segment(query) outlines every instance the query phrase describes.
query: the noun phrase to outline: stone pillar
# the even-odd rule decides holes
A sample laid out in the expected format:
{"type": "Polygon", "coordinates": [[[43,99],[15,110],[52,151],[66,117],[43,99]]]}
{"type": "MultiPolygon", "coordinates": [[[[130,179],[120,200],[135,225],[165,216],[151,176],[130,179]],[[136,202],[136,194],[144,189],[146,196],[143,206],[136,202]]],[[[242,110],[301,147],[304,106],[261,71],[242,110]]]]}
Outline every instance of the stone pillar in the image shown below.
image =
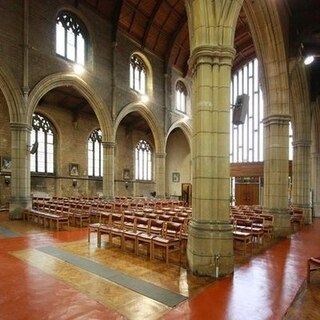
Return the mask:
{"type": "Polygon", "coordinates": [[[191,58],[193,65],[193,133],[192,147],[193,179],[193,217],[190,223],[187,253],[189,266],[195,274],[204,275],[214,275],[216,258],[219,257],[219,275],[225,275],[233,272],[233,242],[232,227],[229,221],[230,169],[229,151],[230,99],[230,82],[231,66],[234,50],[230,48],[222,48],[218,51],[214,48],[207,47],[196,52],[191,58]]]}
{"type": "Polygon", "coordinates": [[[316,217],[320,217],[320,153],[313,153],[312,156],[312,176],[311,181],[312,185],[312,189],[313,195],[312,193],[313,202],[313,206],[312,211],[313,209],[313,215],[316,217]]]}
{"type": "Polygon", "coordinates": [[[156,153],[155,156],[155,179],[154,179],[156,183],[156,195],[160,197],[164,197],[165,195],[165,161],[166,153],[156,153]]]}
{"type": "Polygon", "coordinates": [[[113,199],[114,197],[114,153],[115,143],[113,142],[104,142],[102,143],[103,147],[103,194],[106,199],[113,199]]]}
{"type": "Polygon", "coordinates": [[[187,256],[189,267],[194,274],[203,275],[223,276],[233,272],[234,260],[232,226],[229,221],[230,173],[229,145],[230,127],[230,96],[231,68],[235,53],[233,46],[236,23],[243,1],[223,0],[219,1],[205,0],[185,0],[188,19],[191,52],[189,61],[192,78],[192,119],[193,124],[192,141],[192,187],[193,195],[192,202],[193,214],[190,223],[187,250],[187,256]]]}
{"type": "Polygon", "coordinates": [[[310,187],[311,154],[311,141],[297,141],[293,143],[294,151],[293,168],[292,191],[292,207],[298,207],[303,209],[305,222],[309,224],[312,222],[312,215],[310,203],[310,187]]]}
{"type": "Polygon", "coordinates": [[[264,212],[273,214],[275,218],[275,232],[276,236],[283,237],[287,236],[291,232],[290,225],[290,215],[288,205],[288,197],[289,157],[289,125],[290,117],[285,115],[272,115],[264,119],[264,193],[264,212]]]}
{"type": "Polygon", "coordinates": [[[22,219],[22,213],[25,208],[30,208],[32,205],[32,201],[30,191],[30,136],[31,128],[23,123],[11,123],[11,156],[12,160],[11,175],[11,195],[9,213],[9,219],[22,219]]]}

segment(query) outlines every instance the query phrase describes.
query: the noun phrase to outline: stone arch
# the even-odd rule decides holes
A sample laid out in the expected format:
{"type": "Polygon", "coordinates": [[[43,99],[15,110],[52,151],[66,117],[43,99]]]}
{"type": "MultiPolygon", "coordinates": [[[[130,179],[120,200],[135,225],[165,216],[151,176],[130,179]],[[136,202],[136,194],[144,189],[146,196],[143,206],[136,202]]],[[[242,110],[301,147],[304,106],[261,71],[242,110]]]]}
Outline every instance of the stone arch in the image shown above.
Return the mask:
{"type": "Polygon", "coordinates": [[[116,133],[122,119],[127,115],[132,112],[138,112],[147,122],[154,136],[155,150],[156,153],[162,153],[164,149],[164,141],[163,137],[161,133],[161,130],[157,124],[156,118],[146,105],[141,102],[137,102],[139,103],[131,103],[122,109],[117,118],[114,125],[114,136],[116,136],[116,133]]]}
{"type": "Polygon", "coordinates": [[[294,137],[294,141],[300,141],[305,140],[309,141],[311,138],[311,115],[310,100],[309,91],[306,71],[304,67],[301,62],[297,62],[294,66],[291,71],[290,78],[290,96],[291,104],[290,102],[294,137]]]}
{"type": "Polygon", "coordinates": [[[104,141],[113,141],[112,128],[112,122],[110,114],[105,110],[108,110],[104,102],[94,90],[90,87],[88,83],[75,74],[65,73],[56,73],[48,76],[39,82],[33,89],[30,94],[29,105],[27,116],[28,123],[31,123],[32,115],[42,96],[51,90],[57,87],[62,86],[72,86],[76,89],[86,98],[93,110],[94,110],[101,128],[104,139],[104,141]]]}
{"type": "Polygon", "coordinates": [[[185,135],[191,152],[191,145],[192,129],[190,125],[186,122],[183,120],[179,120],[175,122],[174,122],[169,129],[167,134],[165,138],[165,144],[167,144],[168,138],[173,130],[177,128],[180,128],[185,135]]]}
{"type": "Polygon", "coordinates": [[[288,69],[286,61],[286,46],[284,34],[278,8],[276,3],[265,0],[257,1],[245,0],[243,6],[249,25],[251,31],[259,62],[261,62],[259,68],[260,78],[264,100],[265,110],[264,114],[265,118],[273,114],[289,116],[289,90],[288,69]]]}
{"type": "Polygon", "coordinates": [[[6,100],[8,107],[9,114],[11,123],[21,123],[25,122],[25,110],[21,88],[19,86],[10,69],[6,65],[2,64],[0,66],[0,87],[3,94],[6,100]]]}

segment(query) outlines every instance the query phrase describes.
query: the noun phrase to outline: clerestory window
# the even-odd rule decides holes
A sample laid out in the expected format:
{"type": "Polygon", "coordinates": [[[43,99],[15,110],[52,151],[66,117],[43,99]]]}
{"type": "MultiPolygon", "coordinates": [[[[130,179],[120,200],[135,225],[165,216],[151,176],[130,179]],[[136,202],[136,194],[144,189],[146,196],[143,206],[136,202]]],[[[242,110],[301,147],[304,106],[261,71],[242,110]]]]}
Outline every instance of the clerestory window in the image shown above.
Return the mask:
{"type": "Polygon", "coordinates": [[[84,25],[77,16],[70,12],[66,11],[59,12],[56,22],[56,53],[66,59],[74,62],[81,65],[85,65],[87,46],[87,31],[84,25]]]}
{"type": "Polygon", "coordinates": [[[185,113],[186,111],[186,107],[187,91],[185,86],[182,81],[178,81],[176,85],[176,109],[181,112],[185,113]]]}
{"type": "Polygon", "coordinates": [[[137,55],[132,55],[130,61],[130,88],[142,94],[146,94],[146,68],[144,63],[142,59],[137,55]]]}

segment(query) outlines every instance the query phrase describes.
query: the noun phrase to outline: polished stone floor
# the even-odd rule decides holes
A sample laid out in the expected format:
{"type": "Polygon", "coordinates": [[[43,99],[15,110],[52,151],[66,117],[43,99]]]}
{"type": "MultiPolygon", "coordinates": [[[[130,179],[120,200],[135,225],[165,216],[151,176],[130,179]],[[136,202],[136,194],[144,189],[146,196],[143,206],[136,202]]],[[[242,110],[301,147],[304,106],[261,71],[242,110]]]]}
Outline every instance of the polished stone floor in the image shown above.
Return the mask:
{"type": "Polygon", "coordinates": [[[158,259],[150,261],[144,254],[137,256],[130,252],[129,245],[125,252],[116,246],[110,247],[103,240],[101,248],[97,248],[94,234],[91,243],[87,243],[87,229],[71,228],[67,231],[55,232],[24,221],[8,221],[7,212],[0,212],[0,320],[37,319],[164,319],[168,320],[175,319],[224,319],[228,320],[239,319],[320,319],[320,276],[315,273],[310,284],[306,285],[306,259],[312,255],[320,255],[320,219],[315,219],[314,223],[286,239],[280,241],[262,251],[257,252],[250,258],[237,257],[234,275],[219,280],[205,277],[195,277],[185,267],[185,256],[180,266],[177,257],[173,257],[168,265],[158,259]]]}

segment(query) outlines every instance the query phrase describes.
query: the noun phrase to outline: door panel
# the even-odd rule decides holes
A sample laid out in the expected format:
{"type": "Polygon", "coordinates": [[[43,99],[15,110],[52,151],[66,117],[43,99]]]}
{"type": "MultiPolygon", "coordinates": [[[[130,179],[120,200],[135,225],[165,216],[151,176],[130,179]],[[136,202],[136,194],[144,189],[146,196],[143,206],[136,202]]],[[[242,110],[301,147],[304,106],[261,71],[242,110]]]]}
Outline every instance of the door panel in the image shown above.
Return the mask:
{"type": "Polygon", "coordinates": [[[235,191],[236,205],[254,205],[259,204],[259,184],[236,184],[235,187],[235,191]]]}

